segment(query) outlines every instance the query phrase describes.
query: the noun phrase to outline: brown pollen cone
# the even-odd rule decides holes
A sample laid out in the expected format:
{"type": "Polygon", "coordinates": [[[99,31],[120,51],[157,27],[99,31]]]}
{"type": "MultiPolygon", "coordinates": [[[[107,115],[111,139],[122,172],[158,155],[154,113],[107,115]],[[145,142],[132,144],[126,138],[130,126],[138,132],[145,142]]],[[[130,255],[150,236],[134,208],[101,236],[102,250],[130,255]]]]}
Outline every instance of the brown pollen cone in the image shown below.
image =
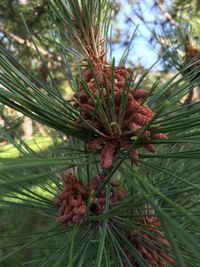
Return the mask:
{"type": "Polygon", "coordinates": [[[64,181],[64,191],[58,196],[56,200],[56,204],[60,205],[59,214],[58,218],[57,216],[57,221],[65,223],[67,225],[80,223],[83,220],[85,211],[86,211],[86,201],[88,197],[88,192],[86,187],[79,181],[77,179],[74,175],[70,173],[66,178],[64,181]]]}
{"type": "MultiPolygon", "coordinates": [[[[137,250],[142,259],[146,262],[145,266],[150,267],[155,267],[159,266],[164,267],[173,266],[177,266],[177,264],[171,255],[171,249],[170,244],[163,233],[161,228],[161,224],[157,216],[145,216],[140,222],[140,223],[130,239],[132,244],[137,250]]],[[[137,264],[137,263],[135,258],[127,251],[126,252],[130,262],[134,264],[133,266],[141,266],[137,264]]],[[[129,266],[125,264],[125,267],[129,266]]]]}
{"type": "Polygon", "coordinates": [[[191,44],[187,46],[187,51],[185,60],[186,62],[187,63],[192,60],[194,60],[195,61],[194,66],[200,66],[200,51],[196,49],[195,49],[191,44]]]}
{"type": "MultiPolygon", "coordinates": [[[[111,183],[110,202],[109,204],[110,208],[114,207],[118,203],[123,200],[126,194],[126,193],[123,187],[121,181],[114,181],[111,183]]],[[[107,189],[103,188],[98,195],[96,195],[93,199],[93,201],[90,208],[90,211],[92,215],[100,215],[104,212],[106,201],[106,190],[107,189]]],[[[98,176],[96,176],[92,178],[90,185],[92,192],[97,192],[99,186],[100,180],[98,176]]]]}
{"type": "MultiPolygon", "coordinates": [[[[98,130],[92,137],[87,146],[90,151],[95,152],[99,151],[100,155],[100,163],[101,167],[107,169],[112,167],[115,156],[119,149],[128,150],[132,143],[131,137],[139,137],[139,146],[152,153],[156,152],[153,144],[143,144],[143,142],[155,139],[160,139],[167,138],[167,134],[161,133],[155,134],[150,130],[143,131],[143,129],[150,121],[153,117],[154,113],[149,106],[143,103],[149,95],[147,91],[138,88],[136,91],[133,87],[127,87],[128,81],[131,81],[131,70],[123,66],[116,67],[112,71],[112,66],[107,63],[103,63],[100,61],[93,61],[93,71],[88,67],[85,68],[81,77],[87,85],[87,86],[93,98],[96,102],[101,92],[101,109],[104,114],[103,117],[95,108],[95,103],[87,93],[82,83],[79,87],[79,94],[75,93],[74,97],[75,105],[81,112],[83,119],[81,120],[77,120],[77,125],[86,129],[90,129],[94,128],[98,130]],[[112,84],[112,76],[113,78],[112,72],[114,72],[114,80],[112,84]]],[[[138,166],[139,162],[138,154],[137,150],[133,149],[130,152],[130,156],[132,163],[138,166]]]]}
{"type": "MultiPolygon", "coordinates": [[[[89,211],[91,215],[100,215],[104,212],[106,201],[106,189],[104,188],[100,191],[98,195],[96,194],[100,183],[100,177],[96,176],[92,178],[89,187],[86,186],[77,179],[74,175],[70,173],[65,177],[64,182],[64,189],[62,193],[58,196],[56,200],[56,204],[60,206],[59,211],[59,215],[56,220],[63,223],[67,226],[80,223],[84,218],[87,207],[88,200],[91,194],[95,195],[94,196],[90,204],[89,211]]],[[[111,184],[110,205],[109,203],[110,209],[114,206],[119,202],[125,197],[125,192],[120,181],[113,181],[111,184]]]]}
{"type": "MultiPolygon", "coordinates": [[[[191,44],[187,44],[187,47],[185,60],[185,64],[187,64],[189,63],[193,65],[191,66],[185,70],[186,75],[187,74],[192,71],[195,70],[197,70],[200,65],[200,51],[194,48],[191,44]]],[[[192,103],[193,102],[198,101],[198,94],[195,94],[195,88],[193,88],[193,89],[189,91],[188,95],[183,104],[186,105],[188,105],[192,103]]],[[[196,75],[192,75],[192,77],[191,79],[188,75],[187,78],[188,80],[189,78],[191,82],[192,81],[199,77],[199,74],[198,71],[196,75]]]]}

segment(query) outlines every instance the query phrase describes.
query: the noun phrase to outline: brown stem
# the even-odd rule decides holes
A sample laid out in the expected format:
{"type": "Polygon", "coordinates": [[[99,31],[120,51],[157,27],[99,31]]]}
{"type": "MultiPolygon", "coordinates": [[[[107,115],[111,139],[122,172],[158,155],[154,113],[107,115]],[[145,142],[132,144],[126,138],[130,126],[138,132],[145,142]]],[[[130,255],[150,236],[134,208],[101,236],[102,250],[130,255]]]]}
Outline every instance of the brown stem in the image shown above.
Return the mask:
{"type": "Polygon", "coordinates": [[[194,89],[190,90],[190,91],[187,98],[186,99],[183,104],[184,105],[188,105],[192,103],[192,99],[194,94],[194,89]]]}
{"type": "Polygon", "coordinates": [[[173,19],[172,15],[164,8],[161,1],[159,0],[155,0],[155,3],[164,15],[166,17],[167,21],[168,21],[173,25],[177,26],[177,22],[173,19]]]}

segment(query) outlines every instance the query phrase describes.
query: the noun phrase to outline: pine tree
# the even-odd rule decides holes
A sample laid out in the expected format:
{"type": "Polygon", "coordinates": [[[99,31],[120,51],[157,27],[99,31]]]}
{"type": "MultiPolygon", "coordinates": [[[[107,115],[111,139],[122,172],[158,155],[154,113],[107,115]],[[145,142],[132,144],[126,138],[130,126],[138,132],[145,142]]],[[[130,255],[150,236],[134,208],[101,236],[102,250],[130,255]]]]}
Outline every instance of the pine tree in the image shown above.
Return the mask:
{"type": "MultiPolygon", "coordinates": [[[[147,70],[138,78],[134,71],[122,64],[117,66],[114,59],[108,57],[111,13],[112,9],[109,0],[66,0],[48,0],[49,15],[52,37],[52,43],[58,50],[64,63],[69,81],[74,93],[70,100],[66,100],[57,86],[52,73],[48,71],[49,84],[37,78],[21,65],[5,48],[1,47],[0,62],[1,69],[0,76],[1,81],[0,102],[49,127],[49,134],[54,142],[51,150],[44,154],[35,152],[23,140],[10,139],[20,152],[21,156],[14,159],[4,158],[0,159],[1,203],[23,207],[46,217],[47,227],[32,236],[20,236],[20,243],[14,243],[14,248],[8,248],[5,254],[1,256],[0,263],[6,264],[13,255],[32,246],[36,249],[41,245],[49,252],[26,262],[26,266],[105,266],[109,267],[142,266],[199,266],[200,261],[199,226],[199,192],[200,186],[198,176],[200,152],[198,148],[200,123],[199,118],[200,102],[182,106],[179,101],[200,82],[198,58],[191,57],[187,61],[171,79],[161,85],[154,84],[148,91],[143,85],[151,69],[147,70]],[[38,193],[35,188],[41,189],[38,193]]],[[[120,62],[124,62],[129,52],[129,46],[125,51],[120,62]]],[[[43,64],[48,69],[46,60],[37,50],[43,64]]],[[[24,19],[22,19],[34,45],[34,41],[24,19]]],[[[10,238],[17,238],[14,233],[10,238]]]]}

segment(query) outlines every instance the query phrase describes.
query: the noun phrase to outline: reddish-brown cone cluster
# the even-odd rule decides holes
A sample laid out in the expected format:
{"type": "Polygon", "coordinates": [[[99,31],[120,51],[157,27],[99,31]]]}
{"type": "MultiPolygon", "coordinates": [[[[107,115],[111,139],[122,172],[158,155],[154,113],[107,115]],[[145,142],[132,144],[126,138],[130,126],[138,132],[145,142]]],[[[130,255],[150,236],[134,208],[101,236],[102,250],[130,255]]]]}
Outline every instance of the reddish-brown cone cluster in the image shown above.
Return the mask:
{"type": "MultiPolygon", "coordinates": [[[[158,267],[156,266],[164,267],[173,266],[177,266],[177,264],[174,260],[171,255],[171,249],[170,245],[161,229],[160,230],[161,225],[159,219],[153,215],[149,217],[144,217],[143,221],[141,221],[131,239],[133,245],[138,251],[138,252],[147,264],[144,266],[151,267],[158,267]]],[[[129,257],[130,262],[134,264],[134,266],[138,266],[133,256],[127,253],[128,259],[129,257]]]]}
{"type": "MultiPolygon", "coordinates": [[[[64,181],[64,191],[57,197],[56,202],[60,207],[59,210],[59,215],[56,220],[66,224],[64,225],[77,224],[83,220],[87,205],[88,200],[90,195],[94,195],[90,204],[89,211],[91,215],[100,215],[104,212],[106,200],[106,189],[103,188],[99,194],[95,196],[99,186],[100,180],[97,176],[92,178],[91,181],[90,186],[87,187],[80,182],[73,174],[68,174],[64,181]]],[[[125,191],[122,187],[122,183],[118,181],[114,181],[111,183],[110,202],[110,207],[114,206],[123,199],[125,195],[125,191]]]]}
{"type": "MultiPolygon", "coordinates": [[[[90,208],[91,214],[95,215],[99,215],[102,214],[105,209],[106,199],[106,190],[104,187],[99,194],[93,198],[92,204],[91,204],[90,208]]],[[[125,190],[124,190],[120,181],[114,181],[111,183],[110,202],[110,208],[111,208],[121,201],[122,201],[125,196],[125,190]]],[[[97,192],[97,190],[99,186],[100,181],[98,177],[98,175],[91,180],[90,188],[92,191],[93,192],[97,192]]]]}
{"type": "Polygon", "coordinates": [[[73,224],[77,224],[81,222],[84,217],[84,214],[86,210],[86,201],[88,197],[88,192],[86,187],[79,181],[77,179],[74,175],[70,174],[69,174],[64,181],[64,191],[58,196],[56,200],[56,204],[60,205],[59,214],[57,221],[65,223],[66,225],[73,224]]]}
{"type": "Polygon", "coordinates": [[[187,49],[186,58],[185,60],[187,64],[189,62],[192,60],[194,60],[195,61],[194,66],[200,66],[200,51],[196,49],[191,45],[188,45],[187,49]]]}
{"type": "MultiPolygon", "coordinates": [[[[187,49],[186,53],[185,62],[187,65],[188,63],[191,64],[192,62],[192,66],[191,66],[185,70],[185,74],[187,74],[192,71],[194,73],[193,71],[196,71],[200,65],[200,51],[194,48],[191,44],[187,44],[187,49]]],[[[192,103],[193,102],[198,101],[198,94],[199,93],[195,94],[195,88],[193,88],[193,89],[189,91],[188,95],[183,104],[186,105],[188,105],[192,103]]],[[[187,79],[190,79],[191,82],[200,76],[198,72],[197,73],[196,75],[187,75],[187,79]]]]}
{"type": "MultiPolygon", "coordinates": [[[[144,100],[148,97],[148,92],[142,89],[133,90],[135,88],[126,86],[127,81],[131,79],[131,73],[130,69],[123,67],[115,67],[114,72],[114,81],[112,84],[112,68],[109,64],[94,63],[93,66],[97,81],[95,79],[92,71],[88,68],[83,71],[82,79],[86,82],[92,96],[92,99],[86,91],[83,85],[81,85],[79,94],[74,94],[76,106],[81,110],[81,112],[83,119],[76,121],[78,125],[89,130],[93,127],[99,131],[88,144],[88,149],[94,152],[100,151],[100,163],[102,168],[108,168],[112,167],[114,157],[119,149],[128,150],[131,144],[131,137],[136,136],[140,137],[140,145],[153,154],[156,148],[151,144],[142,144],[142,141],[146,140],[167,138],[167,135],[162,133],[154,134],[149,130],[143,131],[142,128],[146,126],[153,117],[154,113],[149,106],[143,104],[144,100]],[[101,92],[102,98],[97,101],[101,102],[101,111],[95,108],[94,99],[96,102],[101,92]]],[[[134,164],[138,166],[139,164],[137,151],[133,149],[129,152],[134,164]]]]}

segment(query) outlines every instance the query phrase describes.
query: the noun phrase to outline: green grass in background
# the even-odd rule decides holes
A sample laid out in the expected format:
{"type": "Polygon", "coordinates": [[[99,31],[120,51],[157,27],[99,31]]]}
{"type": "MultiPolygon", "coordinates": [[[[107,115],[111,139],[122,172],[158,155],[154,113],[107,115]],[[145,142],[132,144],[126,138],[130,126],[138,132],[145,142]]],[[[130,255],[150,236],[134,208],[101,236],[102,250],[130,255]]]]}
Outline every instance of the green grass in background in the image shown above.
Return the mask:
{"type": "MultiPolygon", "coordinates": [[[[38,137],[26,141],[26,143],[30,148],[36,152],[42,151],[48,149],[49,146],[53,144],[51,137],[38,136],[38,137]]],[[[10,144],[0,143],[0,157],[3,158],[9,158],[7,157],[13,158],[21,156],[19,151],[14,145],[10,144]]],[[[18,142],[17,142],[18,144],[20,143],[18,142]]]]}
{"type": "MultiPolygon", "coordinates": [[[[1,257],[17,247],[17,244],[26,242],[33,237],[34,233],[41,232],[53,223],[52,218],[50,222],[50,220],[41,215],[35,213],[31,210],[25,209],[15,206],[5,206],[0,204],[0,257],[1,257]]],[[[15,254],[4,262],[0,263],[0,267],[18,267],[29,266],[29,260],[36,259],[49,255],[49,248],[45,245],[45,241],[40,243],[40,247],[36,246],[33,248],[27,248],[19,253],[15,254]],[[27,263],[26,265],[25,260],[27,263]]],[[[27,140],[26,143],[34,152],[46,151],[47,154],[49,150],[48,148],[52,145],[52,139],[49,137],[40,137],[42,136],[29,140],[27,140]]],[[[15,158],[20,156],[20,152],[18,150],[14,145],[10,144],[0,143],[0,158],[15,158]]],[[[49,198],[48,192],[46,192],[37,186],[31,186],[31,190],[34,192],[49,198]]],[[[4,197],[4,200],[12,201],[12,198],[4,197]]],[[[23,202],[21,199],[19,202],[23,202]]]]}

